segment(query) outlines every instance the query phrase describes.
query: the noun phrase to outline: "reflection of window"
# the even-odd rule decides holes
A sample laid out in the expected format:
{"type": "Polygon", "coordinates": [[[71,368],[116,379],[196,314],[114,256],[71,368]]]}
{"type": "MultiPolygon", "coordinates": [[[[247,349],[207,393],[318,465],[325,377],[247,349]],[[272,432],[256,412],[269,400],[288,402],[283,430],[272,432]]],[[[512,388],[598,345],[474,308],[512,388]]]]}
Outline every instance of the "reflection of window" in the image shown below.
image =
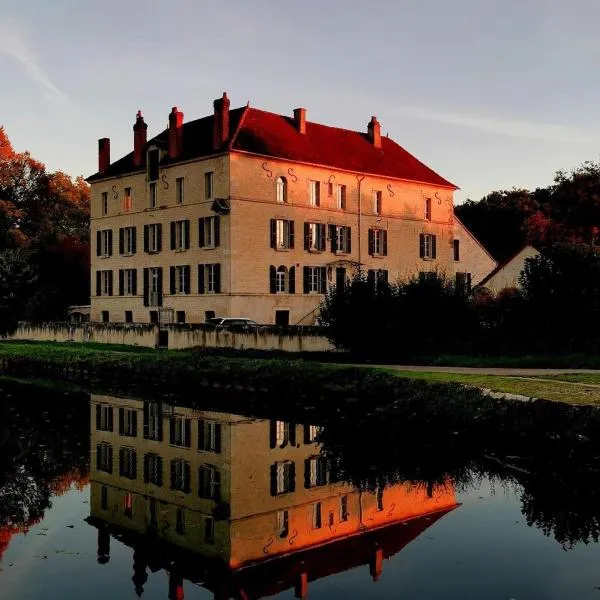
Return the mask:
{"type": "Polygon", "coordinates": [[[318,435],[321,430],[320,426],[312,425],[304,425],[304,442],[308,444],[308,443],[312,443],[316,441],[318,435]]]}
{"type": "Polygon", "coordinates": [[[132,519],[133,517],[133,495],[129,492],[125,494],[124,499],[124,516],[127,518],[132,519]]]}
{"type": "Polygon", "coordinates": [[[282,510],[277,512],[277,536],[283,539],[287,537],[289,533],[289,514],[288,510],[282,510]]]}
{"type": "Polygon", "coordinates": [[[177,534],[182,535],[185,533],[185,513],[184,508],[178,507],[176,513],[176,525],[175,529],[177,534]]]}
{"type": "Polygon", "coordinates": [[[278,177],[276,182],[277,194],[277,202],[282,203],[287,203],[287,181],[285,177],[278,177]]]}
{"type": "Polygon", "coordinates": [[[215,542],[215,525],[214,518],[210,517],[206,517],[205,522],[205,543],[213,545],[215,542]]]}
{"type": "Polygon", "coordinates": [[[113,431],[113,407],[106,405],[96,405],[96,413],[97,421],[96,426],[97,430],[102,431],[113,431]]]}
{"type": "Polygon", "coordinates": [[[384,491],[381,487],[377,489],[376,499],[377,505],[377,511],[383,511],[384,509],[383,497],[384,491]]]}
{"type": "Polygon", "coordinates": [[[210,421],[198,420],[198,449],[202,451],[218,453],[221,453],[221,447],[222,425],[219,423],[210,421]]]}
{"type": "Polygon", "coordinates": [[[132,448],[120,448],[119,455],[119,472],[120,476],[133,480],[137,478],[137,456],[136,451],[132,448]]]}
{"type": "Polygon", "coordinates": [[[207,465],[199,467],[199,497],[206,499],[210,499],[216,501],[220,501],[220,491],[221,479],[220,472],[215,467],[207,465]]]}
{"type": "Polygon", "coordinates": [[[295,486],[295,466],[293,462],[289,461],[277,462],[271,466],[271,495],[275,496],[281,494],[294,492],[295,486]]]}
{"type": "Polygon", "coordinates": [[[171,489],[187,493],[189,493],[191,488],[190,485],[191,478],[190,465],[187,461],[181,460],[171,460],[171,489]]]}
{"type": "Polygon", "coordinates": [[[119,409],[119,431],[120,435],[130,437],[137,437],[137,411],[133,409],[119,409]]]}
{"type": "Polygon", "coordinates": [[[162,486],[163,480],[163,459],[159,455],[152,453],[144,455],[144,479],[145,483],[151,483],[157,486],[162,486]]]}
{"type": "Polygon", "coordinates": [[[191,447],[191,420],[183,417],[172,417],[170,420],[170,444],[181,447],[191,447]]]}
{"type": "Polygon", "coordinates": [[[162,441],[162,417],[160,403],[154,402],[149,402],[144,415],[147,427],[147,431],[145,428],[145,437],[151,440],[162,441]]]}
{"type": "Polygon", "coordinates": [[[344,522],[348,520],[348,497],[349,496],[345,495],[340,497],[340,521],[344,522]]]}
{"type": "Polygon", "coordinates": [[[289,442],[290,436],[290,423],[281,421],[276,421],[276,442],[277,446],[281,447],[289,442]]]}
{"type": "Polygon", "coordinates": [[[321,502],[317,502],[312,505],[312,529],[320,529],[322,525],[322,511],[321,502]]]}
{"type": "Polygon", "coordinates": [[[310,488],[327,484],[327,459],[323,456],[314,456],[305,460],[305,487],[310,488]]]}
{"type": "Polygon", "coordinates": [[[97,466],[97,470],[111,474],[113,470],[113,450],[111,445],[107,443],[102,443],[97,445],[97,466]]]}

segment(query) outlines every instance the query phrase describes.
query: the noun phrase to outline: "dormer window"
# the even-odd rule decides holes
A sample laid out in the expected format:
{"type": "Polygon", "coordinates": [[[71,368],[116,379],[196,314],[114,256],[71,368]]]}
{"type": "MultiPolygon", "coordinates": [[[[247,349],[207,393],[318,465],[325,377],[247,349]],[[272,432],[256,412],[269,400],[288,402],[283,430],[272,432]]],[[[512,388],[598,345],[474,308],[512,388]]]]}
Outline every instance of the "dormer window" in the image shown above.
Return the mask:
{"type": "Polygon", "coordinates": [[[277,203],[287,203],[287,181],[285,177],[278,177],[276,182],[277,196],[277,203]]]}
{"type": "Polygon", "coordinates": [[[148,176],[148,181],[157,181],[159,177],[159,162],[160,158],[159,149],[154,148],[149,150],[147,154],[148,176]]]}

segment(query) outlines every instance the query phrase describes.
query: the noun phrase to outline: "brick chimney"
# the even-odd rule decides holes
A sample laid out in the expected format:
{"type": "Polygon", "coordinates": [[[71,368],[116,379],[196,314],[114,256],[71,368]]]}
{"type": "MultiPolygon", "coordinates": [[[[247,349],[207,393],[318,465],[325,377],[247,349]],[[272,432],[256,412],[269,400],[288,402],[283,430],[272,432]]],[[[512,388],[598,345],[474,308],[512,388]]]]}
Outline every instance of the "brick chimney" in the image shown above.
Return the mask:
{"type": "Polygon", "coordinates": [[[100,174],[106,171],[110,165],[110,138],[102,138],[98,140],[98,170],[100,174]]]}
{"type": "Polygon", "coordinates": [[[371,120],[368,125],[368,138],[371,143],[377,148],[381,148],[381,136],[380,125],[376,117],[377,116],[372,116],[371,120]]]}
{"type": "Polygon", "coordinates": [[[227,96],[226,92],[224,92],[222,98],[219,98],[214,101],[213,144],[215,150],[220,148],[228,141],[229,135],[229,116],[230,102],[227,96]]]}
{"type": "Polygon", "coordinates": [[[136,121],[133,127],[134,135],[134,166],[138,167],[144,165],[144,153],[147,140],[147,125],[144,121],[141,110],[138,110],[136,117],[136,121]]]}
{"type": "Polygon", "coordinates": [[[295,125],[300,134],[306,134],[306,108],[295,108],[294,111],[294,119],[295,125]]]}
{"type": "Polygon", "coordinates": [[[168,154],[170,159],[176,159],[181,156],[183,149],[183,114],[177,107],[173,107],[171,112],[169,115],[168,149],[168,154]]]}

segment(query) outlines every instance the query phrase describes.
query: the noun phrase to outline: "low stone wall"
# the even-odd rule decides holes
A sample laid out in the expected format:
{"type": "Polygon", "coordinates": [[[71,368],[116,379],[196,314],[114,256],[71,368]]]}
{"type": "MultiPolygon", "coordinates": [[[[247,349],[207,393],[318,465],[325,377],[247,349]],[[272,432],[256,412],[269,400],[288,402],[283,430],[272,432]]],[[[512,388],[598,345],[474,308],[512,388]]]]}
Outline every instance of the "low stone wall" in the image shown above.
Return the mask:
{"type": "MultiPolygon", "coordinates": [[[[220,329],[204,325],[167,325],[162,330],[168,333],[168,349],[184,349],[193,347],[268,350],[275,350],[287,352],[325,352],[334,350],[333,346],[325,336],[322,328],[312,327],[293,327],[287,328],[265,327],[255,331],[239,331],[220,329]]],[[[159,336],[158,326],[152,324],[56,323],[33,324],[22,323],[10,339],[16,340],[68,342],[117,344],[150,347],[157,347],[159,336]]]]}

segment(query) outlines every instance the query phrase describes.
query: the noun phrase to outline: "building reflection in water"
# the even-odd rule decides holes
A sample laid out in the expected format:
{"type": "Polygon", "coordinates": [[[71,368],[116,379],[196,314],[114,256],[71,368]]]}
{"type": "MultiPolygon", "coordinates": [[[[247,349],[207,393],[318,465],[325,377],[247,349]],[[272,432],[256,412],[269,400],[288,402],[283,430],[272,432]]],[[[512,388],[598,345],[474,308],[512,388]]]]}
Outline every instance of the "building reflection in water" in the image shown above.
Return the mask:
{"type": "Polygon", "coordinates": [[[184,579],[202,585],[213,592],[215,598],[260,598],[293,588],[297,598],[305,598],[310,581],[366,564],[375,582],[382,573],[384,559],[391,557],[457,504],[452,485],[431,489],[401,483],[370,492],[361,491],[338,479],[319,449],[318,426],[248,418],[228,413],[208,412],[160,403],[93,395],[91,417],[91,514],[89,522],[98,528],[98,563],[109,563],[111,536],[133,548],[133,586],[140,597],[149,573],[164,569],[168,574],[168,599],[184,598],[184,579]]]}

